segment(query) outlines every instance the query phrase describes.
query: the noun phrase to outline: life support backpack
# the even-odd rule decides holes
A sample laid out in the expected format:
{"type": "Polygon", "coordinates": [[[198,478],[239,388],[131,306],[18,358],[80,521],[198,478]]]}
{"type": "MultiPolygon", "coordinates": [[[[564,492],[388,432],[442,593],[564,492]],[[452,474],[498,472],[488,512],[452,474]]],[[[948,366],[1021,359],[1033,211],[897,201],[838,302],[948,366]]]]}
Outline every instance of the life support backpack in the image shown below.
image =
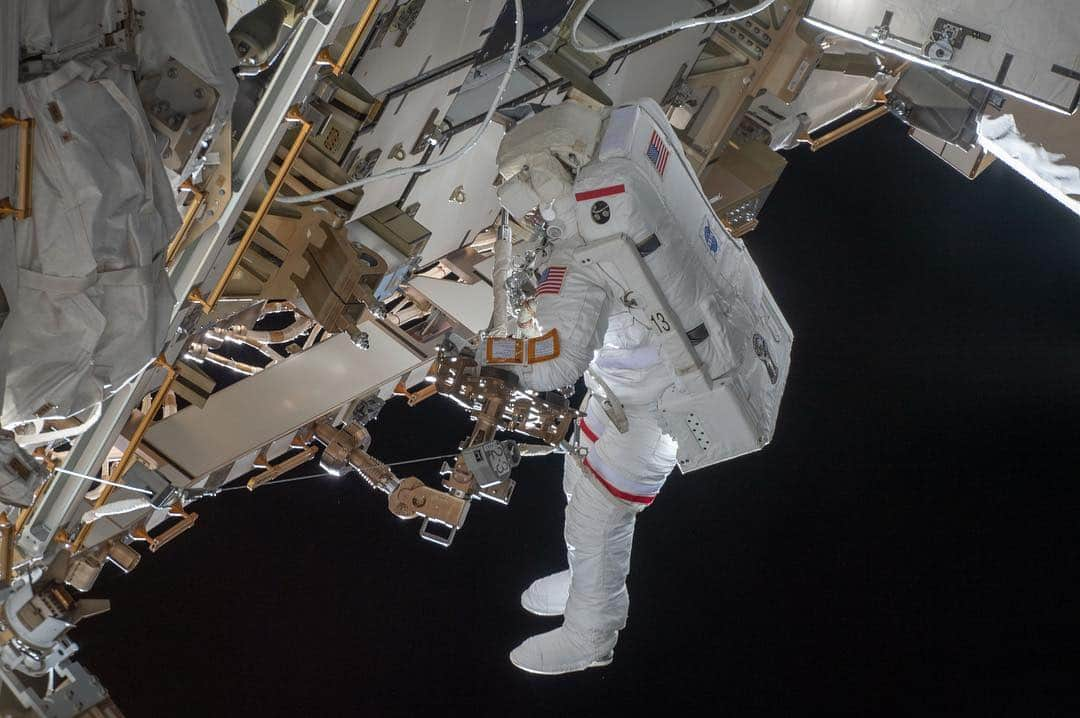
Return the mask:
{"type": "Polygon", "coordinates": [[[669,433],[679,442],[678,461],[684,474],[761,448],[771,441],[788,372],[793,335],[744,243],[725,232],[661,108],[649,99],[614,109],[607,120],[598,151],[592,161],[579,170],[574,185],[579,232],[586,245],[575,254],[583,262],[604,267],[623,294],[623,303],[660,336],[663,355],[675,374],[675,385],[661,397],[660,405],[669,433]]]}

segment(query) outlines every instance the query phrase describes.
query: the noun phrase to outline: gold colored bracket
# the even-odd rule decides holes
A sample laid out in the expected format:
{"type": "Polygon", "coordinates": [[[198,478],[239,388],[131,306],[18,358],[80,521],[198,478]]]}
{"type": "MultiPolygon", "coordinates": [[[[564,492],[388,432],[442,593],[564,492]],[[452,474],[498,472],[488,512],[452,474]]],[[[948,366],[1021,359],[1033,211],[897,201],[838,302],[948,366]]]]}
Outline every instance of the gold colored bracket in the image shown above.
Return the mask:
{"type": "Polygon", "coordinates": [[[272,181],[266,194],[253,215],[245,231],[237,245],[225,270],[209,295],[204,298],[196,288],[189,297],[202,305],[205,313],[210,313],[223,294],[229,281],[236,270],[270,209],[287,176],[298,156],[312,128],[312,123],[304,119],[298,106],[292,106],[286,114],[285,121],[300,124],[299,130],[277,174],[272,181]]]}
{"type": "Polygon", "coordinates": [[[741,238],[753,231],[759,224],[759,220],[756,218],[748,222],[744,223],[736,227],[721,219],[721,223],[726,231],[734,238],[741,238]]]}
{"type": "Polygon", "coordinates": [[[435,520],[447,526],[457,529],[463,525],[468,505],[466,500],[438,490],[426,485],[415,477],[406,477],[389,496],[388,501],[391,513],[400,518],[408,520],[419,516],[435,520]]]}
{"type": "Polygon", "coordinates": [[[32,213],[32,176],[33,154],[33,138],[35,123],[33,118],[18,118],[13,109],[10,108],[0,113],[0,130],[16,126],[20,128],[20,153],[18,182],[19,194],[19,207],[13,206],[9,198],[0,198],[0,218],[12,216],[17,220],[23,220],[29,218],[32,213]]]}

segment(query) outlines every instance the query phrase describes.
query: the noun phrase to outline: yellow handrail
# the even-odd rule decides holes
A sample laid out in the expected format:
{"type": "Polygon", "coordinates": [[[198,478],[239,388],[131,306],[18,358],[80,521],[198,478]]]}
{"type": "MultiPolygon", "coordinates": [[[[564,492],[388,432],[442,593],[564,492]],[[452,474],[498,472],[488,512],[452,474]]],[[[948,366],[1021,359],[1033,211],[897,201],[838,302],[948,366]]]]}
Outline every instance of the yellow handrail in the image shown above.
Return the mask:
{"type": "Polygon", "coordinates": [[[844,137],[871,123],[889,112],[889,108],[883,104],[862,114],[841,126],[817,138],[813,138],[808,133],[799,138],[801,143],[809,144],[812,152],[816,152],[844,137]]]}
{"type": "Polygon", "coordinates": [[[11,215],[17,220],[23,220],[29,218],[32,213],[32,181],[34,118],[19,119],[11,108],[0,113],[0,129],[16,126],[20,127],[20,155],[18,184],[19,194],[19,206],[13,206],[8,198],[0,199],[0,219],[11,215]]]}
{"type": "Polygon", "coordinates": [[[340,56],[335,61],[331,55],[329,49],[325,48],[318,53],[316,60],[316,65],[330,66],[332,74],[339,75],[343,72],[347,61],[360,42],[365,31],[370,24],[378,4],[378,0],[370,0],[368,5],[355,27],[340,56]]]}
{"type": "MultiPolygon", "coordinates": [[[[147,412],[142,416],[125,449],[115,469],[109,477],[110,481],[121,483],[124,475],[134,463],[136,451],[155,416],[160,409],[177,375],[176,370],[168,364],[163,355],[159,356],[155,363],[166,370],[167,376],[155,395],[147,412]]],[[[92,526],[91,522],[82,526],[71,545],[70,550],[73,554],[81,548],[92,526]]],[[[105,484],[101,493],[93,505],[95,509],[102,507],[107,501],[115,487],[105,484]]]]}
{"type": "Polygon", "coordinates": [[[193,197],[191,203],[188,207],[180,227],[167,247],[165,262],[167,267],[171,266],[183,245],[184,241],[194,222],[196,216],[206,198],[206,193],[200,190],[192,184],[190,180],[186,180],[179,189],[191,191],[193,197]]]}
{"type": "Polygon", "coordinates": [[[299,107],[293,105],[286,114],[285,118],[287,122],[299,123],[300,128],[277,174],[272,181],[266,194],[252,217],[231,258],[224,272],[209,295],[203,298],[197,289],[192,290],[190,298],[202,304],[205,313],[209,313],[224,293],[228,283],[267,215],[291,168],[298,156],[312,128],[312,123],[303,118],[299,107]]]}

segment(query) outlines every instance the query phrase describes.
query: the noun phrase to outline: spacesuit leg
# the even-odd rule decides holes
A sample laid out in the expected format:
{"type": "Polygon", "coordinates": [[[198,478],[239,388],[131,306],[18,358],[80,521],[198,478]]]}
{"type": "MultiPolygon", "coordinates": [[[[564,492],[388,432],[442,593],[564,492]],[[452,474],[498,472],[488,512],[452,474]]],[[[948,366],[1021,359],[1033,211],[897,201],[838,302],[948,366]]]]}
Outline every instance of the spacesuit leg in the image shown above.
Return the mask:
{"type": "MultiPolygon", "coordinates": [[[[571,572],[568,568],[534,581],[521,595],[521,605],[528,612],[544,617],[562,615],[568,599],[571,580],[571,572]]],[[[569,504],[577,484],[582,476],[581,466],[575,461],[567,457],[564,462],[563,490],[569,504]]]]}
{"type": "Polygon", "coordinates": [[[617,633],[625,627],[629,609],[629,596],[626,588],[636,516],[645,507],[613,496],[592,477],[586,475],[578,484],[567,507],[564,531],[572,577],[569,595],[564,614],[564,628],[586,639],[589,644],[599,647],[613,647],[617,633]]]}
{"type": "Polygon", "coordinates": [[[636,518],[650,499],[643,496],[630,497],[632,490],[654,496],[676,463],[676,444],[659,425],[655,405],[627,406],[630,430],[624,435],[592,404],[583,431],[589,451],[589,464],[583,467],[568,459],[564,476],[564,488],[569,495],[564,530],[568,553],[570,583],[565,606],[563,627],[529,639],[511,653],[511,661],[520,668],[533,673],[556,674],[609,664],[619,632],[625,627],[629,609],[629,597],[626,586],[636,518]],[[596,472],[606,472],[605,487],[596,472]],[[627,498],[615,495],[622,491],[627,498]]]}
{"type": "Polygon", "coordinates": [[[625,583],[628,571],[636,516],[642,507],[612,496],[593,478],[582,474],[574,486],[566,511],[565,537],[567,544],[570,569],[566,575],[569,581],[563,626],[527,640],[510,653],[511,661],[522,670],[542,674],[559,674],[609,664],[613,658],[613,650],[619,632],[625,625],[630,602],[625,583]]]}

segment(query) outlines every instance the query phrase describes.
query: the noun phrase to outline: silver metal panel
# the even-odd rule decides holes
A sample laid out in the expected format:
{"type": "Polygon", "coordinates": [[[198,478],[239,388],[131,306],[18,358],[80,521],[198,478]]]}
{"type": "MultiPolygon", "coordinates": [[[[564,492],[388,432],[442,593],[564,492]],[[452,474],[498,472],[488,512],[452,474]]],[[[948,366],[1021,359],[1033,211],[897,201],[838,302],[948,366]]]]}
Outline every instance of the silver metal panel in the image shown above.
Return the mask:
{"type": "Polygon", "coordinates": [[[627,57],[617,61],[609,71],[595,80],[596,84],[609,95],[616,105],[649,97],[661,103],[685,64],[685,72],[694,66],[703,49],[703,44],[713,31],[711,25],[683,31],[649,46],[627,57]]]}
{"type": "MultiPolygon", "coordinates": [[[[493,121],[485,131],[479,143],[469,154],[455,162],[421,176],[406,200],[406,206],[418,201],[420,206],[414,219],[432,232],[423,254],[425,262],[433,261],[471,241],[478,232],[482,231],[494,222],[499,210],[499,202],[494,182],[497,170],[496,156],[505,131],[501,124],[493,121]],[[459,187],[463,193],[456,202],[453,196],[459,187]]],[[[453,138],[444,151],[431,158],[435,160],[459,149],[474,135],[478,128],[470,128],[453,138]]]]}
{"type": "Polygon", "coordinates": [[[875,79],[816,69],[811,75],[803,89],[793,102],[788,104],[767,92],[754,100],[749,113],[762,124],[770,127],[779,121],[776,116],[788,118],[804,114],[808,117],[807,131],[812,132],[833,122],[855,110],[872,106],[877,92],[885,86],[875,79]],[[770,108],[768,112],[762,111],[762,107],[770,108]]]}
{"type": "Polygon", "coordinates": [[[415,277],[409,284],[421,293],[441,310],[474,332],[478,332],[488,327],[491,318],[494,300],[492,287],[483,281],[469,285],[450,280],[443,280],[426,277],[415,277]]]}
{"type": "MultiPolygon", "coordinates": [[[[362,155],[377,149],[382,151],[373,171],[374,175],[394,169],[413,166],[421,163],[424,154],[410,154],[433,112],[437,111],[436,123],[440,122],[455,99],[451,90],[461,85],[470,72],[470,68],[463,68],[448,76],[425,84],[389,101],[374,128],[356,142],[362,155]],[[404,159],[398,160],[388,156],[399,142],[406,154],[404,159]]],[[[354,220],[399,200],[410,182],[410,176],[378,181],[362,188],[363,195],[349,220],[354,220]]]]}
{"type": "MultiPolygon", "coordinates": [[[[505,57],[474,68],[466,83],[457,94],[453,103],[446,116],[451,124],[456,125],[486,114],[509,65],[509,58],[505,57]]],[[[548,82],[560,79],[558,75],[537,62],[531,62],[527,68],[519,61],[518,68],[511,77],[502,100],[503,104],[533,91],[548,82]]],[[[543,53],[526,53],[534,56],[528,60],[538,59],[543,53]]],[[[531,102],[543,101],[535,99],[531,102]]]]}
{"type": "Polygon", "coordinates": [[[944,3],[939,0],[815,0],[807,17],[812,24],[837,31],[865,43],[906,56],[914,61],[951,70],[987,85],[998,87],[1010,94],[1022,95],[1060,110],[1073,111],[1080,96],[1080,80],[1054,71],[1055,66],[1074,72],[1080,71],[1080,7],[1075,0],[954,0],[944,3]],[[939,19],[962,25],[990,36],[988,41],[969,36],[947,63],[930,62],[921,53],[922,46],[930,42],[936,24],[939,19]],[[872,29],[882,25],[887,12],[892,13],[888,25],[889,37],[877,43],[872,37],[872,29]]]}
{"type": "Polygon", "coordinates": [[[367,394],[410,370],[423,361],[379,325],[367,323],[360,327],[370,335],[371,350],[358,349],[345,334],[338,335],[288,360],[215,393],[202,408],[188,407],[169,418],[154,425],[146,434],[145,442],[190,475],[199,477],[244,455],[276,438],[292,432],[347,402],[367,394]]]}
{"type": "Polygon", "coordinates": [[[654,0],[597,0],[588,13],[590,17],[622,38],[639,35],[666,26],[679,19],[694,17],[710,9],[713,4],[701,0],[665,0],[661,3],[654,0]]]}
{"type": "MultiPolygon", "coordinates": [[[[370,93],[377,96],[396,86],[409,81],[423,73],[443,66],[482,48],[486,40],[486,31],[494,25],[505,0],[426,0],[400,48],[396,43],[402,33],[392,27],[376,45],[369,46],[353,73],[356,80],[370,93]]],[[[380,13],[403,3],[384,0],[379,9],[380,13]]]]}
{"type": "Polygon", "coordinates": [[[966,177],[971,177],[977,167],[982,160],[985,150],[977,144],[968,151],[946,142],[923,130],[913,127],[908,134],[916,142],[966,177]]]}

